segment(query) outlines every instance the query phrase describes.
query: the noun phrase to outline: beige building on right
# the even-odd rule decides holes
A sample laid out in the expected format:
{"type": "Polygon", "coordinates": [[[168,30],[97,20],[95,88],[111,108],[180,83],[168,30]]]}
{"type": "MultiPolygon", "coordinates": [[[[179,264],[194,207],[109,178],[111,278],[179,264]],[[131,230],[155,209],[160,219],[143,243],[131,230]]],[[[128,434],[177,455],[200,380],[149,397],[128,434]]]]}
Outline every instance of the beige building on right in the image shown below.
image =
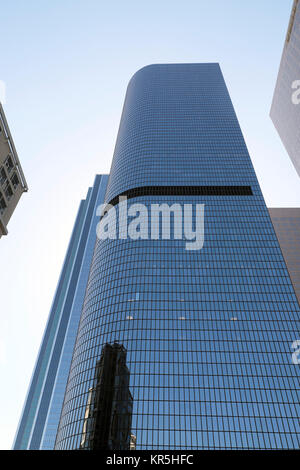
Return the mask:
{"type": "Polygon", "coordinates": [[[0,237],[8,234],[7,225],[23,192],[28,190],[27,185],[18,157],[14,144],[6,119],[1,103],[0,104],[0,237]]]}
{"type": "Polygon", "coordinates": [[[300,0],[294,0],[281,60],[270,113],[270,116],[277,131],[289,155],[299,176],[300,176],[300,0]]]}
{"type": "Polygon", "coordinates": [[[296,295],[300,305],[300,208],[268,208],[269,212],[280,246],[296,295]]]}

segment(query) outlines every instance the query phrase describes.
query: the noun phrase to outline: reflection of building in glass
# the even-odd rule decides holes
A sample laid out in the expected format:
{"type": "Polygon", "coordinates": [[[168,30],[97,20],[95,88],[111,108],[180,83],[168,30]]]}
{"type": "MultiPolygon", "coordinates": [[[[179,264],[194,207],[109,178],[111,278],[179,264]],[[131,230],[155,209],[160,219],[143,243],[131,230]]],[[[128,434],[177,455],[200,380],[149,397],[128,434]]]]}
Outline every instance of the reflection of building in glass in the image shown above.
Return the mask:
{"type": "Polygon", "coordinates": [[[270,114],[271,118],[295,168],[300,176],[300,0],[294,0],[286,37],[284,45],[274,94],[270,114]]]}
{"type": "Polygon", "coordinates": [[[56,449],[79,449],[81,441],[89,392],[95,386],[95,368],[103,347],[116,341],[127,349],[126,363],[130,371],[130,391],[133,397],[131,433],[136,437],[136,449],[242,449],[299,448],[298,368],[291,362],[291,344],[298,338],[299,307],[280,248],[220,68],[218,64],[157,64],[140,69],[132,78],[128,87],[105,198],[107,204],[121,194],[128,194],[128,203],[155,204],[205,204],[205,243],[200,251],[185,250],[186,240],[139,239],[135,241],[129,238],[97,240],[95,247],[56,440],[56,449]]]}
{"type": "Polygon", "coordinates": [[[291,278],[299,303],[300,303],[300,208],[269,208],[269,211],[277,237],[291,278]]]}
{"type": "Polygon", "coordinates": [[[96,364],[96,368],[94,386],[89,391],[84,423],[82,439],[80,447],[83,449],[94,450],[127,450],[132,449],[135,444],[132,438],[131,431],[132,409],[132,397],[129,388],[129,383],[130,373],[126,365],[126,352],[125,348],[117,343],[112,344],[114,345],[106,344],[103,348],[100,359],[96,364]]]}
{"type": "Polygon", "coordinates": [[[14,144],[6,119],[1,103],[0,104],[0,239],[2,235],[7,235],[7,225],[16,207],[23,192],[28,190],[27,185],[14,144]]]}

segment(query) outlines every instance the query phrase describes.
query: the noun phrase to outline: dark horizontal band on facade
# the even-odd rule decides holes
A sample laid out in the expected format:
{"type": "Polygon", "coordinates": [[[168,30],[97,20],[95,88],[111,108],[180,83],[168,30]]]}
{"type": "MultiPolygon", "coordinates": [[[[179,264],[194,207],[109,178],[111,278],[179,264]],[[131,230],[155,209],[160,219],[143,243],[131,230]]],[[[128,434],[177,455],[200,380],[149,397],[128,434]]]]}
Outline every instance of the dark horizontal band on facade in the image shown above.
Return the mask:
{"type": "Polygon", "coordinates": [[[144,196],[249,196],[253,195],[251,186],[145,186],[127,190],[114,197],[108,204],[113,205],[118,204],[120,196],[125,196],[129,199],[144,196]]]}

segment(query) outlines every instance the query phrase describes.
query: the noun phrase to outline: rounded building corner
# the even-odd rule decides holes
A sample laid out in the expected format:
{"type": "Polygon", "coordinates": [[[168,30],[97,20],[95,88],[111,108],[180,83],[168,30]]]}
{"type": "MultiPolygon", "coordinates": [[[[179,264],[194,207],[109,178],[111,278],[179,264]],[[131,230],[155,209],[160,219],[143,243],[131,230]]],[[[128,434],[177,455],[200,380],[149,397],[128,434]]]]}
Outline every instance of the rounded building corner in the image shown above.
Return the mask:
{"type": "Polygon", "coordinates": [[[159,66],[161,64],[150,64],[143,66],[140,68],[135,72],[134,73],[131,77],[129,81],[129,83],[138,75],[142,72],[143,72],[147,69],[159,66]]]}
{"type": "Polygon", "coordinates": [[[166,66],[170,67],[171,66],[188,66],[186,65],[195,66],[201,66],[205,65],[216,66],[221,69],[221,66],[219,62],[202,63],[198,63],[194,62],[189,63],[182,62],[184,63],[154,63],[143,66],[136,71],[131,77],[129,81],[129,83],[137,76],[141,73],[145,72],[145,70],[153,69],[154,68],[158,68],[166,66]]]}

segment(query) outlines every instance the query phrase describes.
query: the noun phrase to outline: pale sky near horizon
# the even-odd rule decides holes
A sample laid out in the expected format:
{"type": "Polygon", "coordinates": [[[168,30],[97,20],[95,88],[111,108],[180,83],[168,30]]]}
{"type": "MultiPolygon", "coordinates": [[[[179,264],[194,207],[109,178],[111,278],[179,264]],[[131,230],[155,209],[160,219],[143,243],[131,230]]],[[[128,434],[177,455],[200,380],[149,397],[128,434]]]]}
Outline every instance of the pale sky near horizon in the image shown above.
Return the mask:
{"type": "Polygon", "coordinates": [[[108,2],[99,0],[12,0],[1,5],[1,28],[0,81],[5,83],[5,112],[30,191],[24,194],[8,226],[9,235],[0,239],[0,373],[2,381],[0,396],[0,450],[11,448],[44,330],[80,200],[85,198],[88,187],[92,185],[96,174],[109,172],[127,84],[134,72],[145,65],[153,63],[197,62],[219,62],[241,126],[266,202],[269,207],[300,207],[300,180],[270,120],[269,113],[293,0],[252,0],[248,3],[237,0],[188,0],[184,2],[177,0],[112,0],[108,2]]]}

